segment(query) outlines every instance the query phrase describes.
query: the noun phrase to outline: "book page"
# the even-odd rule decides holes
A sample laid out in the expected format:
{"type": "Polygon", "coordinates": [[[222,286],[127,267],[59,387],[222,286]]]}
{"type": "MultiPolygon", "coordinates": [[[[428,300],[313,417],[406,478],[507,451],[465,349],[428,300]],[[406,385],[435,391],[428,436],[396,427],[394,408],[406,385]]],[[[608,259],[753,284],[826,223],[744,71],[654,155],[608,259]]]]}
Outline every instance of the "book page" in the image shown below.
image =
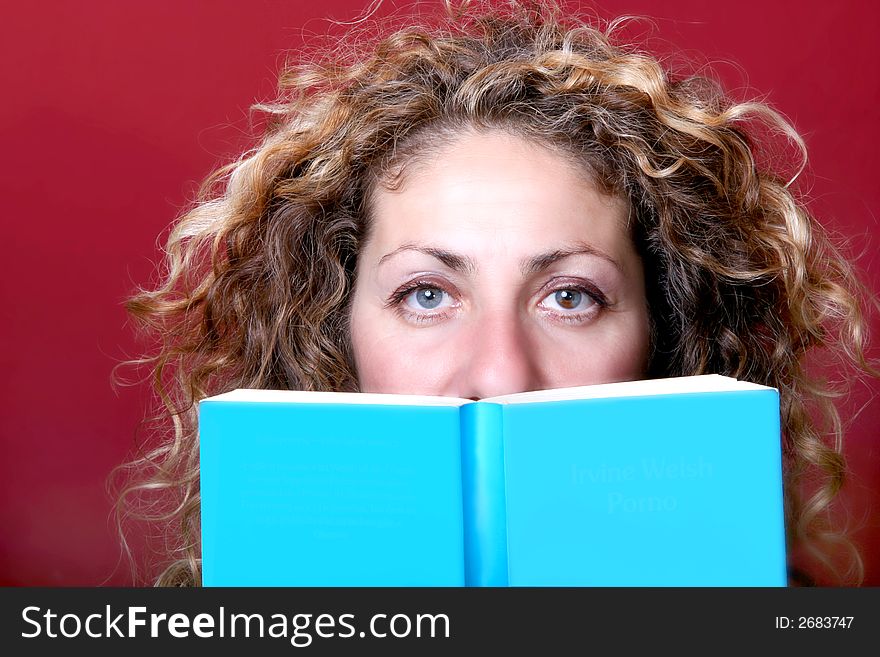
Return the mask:
{"type": "Polygon", "coordinates": [[[768,387],[716,374],[695,376],[631,381],[519,393],[483,399],[483,401],[505,404],[527,403],[576,399],[582,399],[661,395],[758,389],[766,389],[768,387]]]}
{"type": "MultiPolygon", "coordinates": [[[[764,386],[716,374],[630,381],[524,392],[487,398],[481,401],[503,404],[527,403],[562,400],[693,393],[698,392],[716,392],[732,390],[764,389],[764,386]]],[[[203,402],[224,401],[282,403],[406,405],[417,406],[460,406],[473,402],[468,399],[438,396],[345,392],[330,392],[252,389],[238,389],[208,398],[203,402]]]]}
{"type": "Polygon", "coordinates": [[[344,392],[332,392],[254,389],[237,389],[232,391],[204,399],[203,402],[221,401],[287,403],[336,404],[409,405],[416,406],[460,406],[471,402],[467,399],[437,396],[344,392]]]}

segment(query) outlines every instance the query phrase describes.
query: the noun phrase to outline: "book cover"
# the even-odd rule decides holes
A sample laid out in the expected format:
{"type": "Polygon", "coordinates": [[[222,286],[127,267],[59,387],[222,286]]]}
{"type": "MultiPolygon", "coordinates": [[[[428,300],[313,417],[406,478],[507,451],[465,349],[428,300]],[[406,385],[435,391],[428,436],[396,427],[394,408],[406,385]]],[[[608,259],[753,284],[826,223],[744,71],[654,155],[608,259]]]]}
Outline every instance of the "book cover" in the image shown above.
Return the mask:
{"type": "Polygon", "coordinates": [[[200,402],[203,585],[209,586],[785,586],[786,578],[778,391],[774,389],[714,375],[521,393],[478,401],[401,395],[235,390],[200,402]]]}

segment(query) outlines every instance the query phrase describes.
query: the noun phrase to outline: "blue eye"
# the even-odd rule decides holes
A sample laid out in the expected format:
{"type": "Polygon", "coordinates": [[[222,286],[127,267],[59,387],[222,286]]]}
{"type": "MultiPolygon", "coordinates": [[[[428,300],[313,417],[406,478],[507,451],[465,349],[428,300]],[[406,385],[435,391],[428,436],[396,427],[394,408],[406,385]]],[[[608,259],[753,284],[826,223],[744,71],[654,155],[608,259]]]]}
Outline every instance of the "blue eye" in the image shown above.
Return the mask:
{"type": "Polygon", "coordinates": [[[407,283],[393,293],[386,303],[386,308],[394,309],[403,320],[418,325],[430,325],[445,321],[454,315],[460,304],[458,300],[454,286],[447,287],[442,283],[434,282],[430,280],[415,280],[407,283]]]}
{"type": "Polygon", "coordinates": [[[446,295],[444,291],[439,288],[433,287],[420,287],[412,292],[407,298],[407,302],[409,306],[417,309],[432,310],[438,308],[443,302],[446,295]]]}

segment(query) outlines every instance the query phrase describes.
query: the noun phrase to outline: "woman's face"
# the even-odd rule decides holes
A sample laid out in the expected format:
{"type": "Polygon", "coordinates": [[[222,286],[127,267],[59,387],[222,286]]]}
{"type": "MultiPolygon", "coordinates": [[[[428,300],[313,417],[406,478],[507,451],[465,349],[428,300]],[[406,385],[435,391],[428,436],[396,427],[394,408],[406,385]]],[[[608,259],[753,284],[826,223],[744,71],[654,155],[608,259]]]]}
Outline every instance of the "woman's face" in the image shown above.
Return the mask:
{"type": "Polygon", "coordinates": [[[380,185],[374,195],[372,231],[359,255],[351,318],[352,343],[361,391],[441,395],[476,399],[517,392],[635,379],[645,375],[649,349],[649,324],[642,265],[626,229],[627,204],[605,195],[567,159],[549,150],[501,132],[464,135],[423,162],[411,164],[400,188],[393,192],[380,185]]]}

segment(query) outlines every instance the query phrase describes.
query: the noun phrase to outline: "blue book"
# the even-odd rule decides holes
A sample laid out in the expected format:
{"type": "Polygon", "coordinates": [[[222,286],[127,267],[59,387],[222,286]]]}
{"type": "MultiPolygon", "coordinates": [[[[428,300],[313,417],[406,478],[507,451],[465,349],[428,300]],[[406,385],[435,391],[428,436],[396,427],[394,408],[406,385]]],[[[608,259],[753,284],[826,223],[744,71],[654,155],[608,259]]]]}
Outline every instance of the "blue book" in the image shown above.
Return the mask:
{"type": "Polygon", "coordinates": [[[778,391],[715,374],[522,393],[478,401],[401,395],[252,390],[237,390],[202,400],[200,407],[203,584],[207,586],[785,586],[786,578],[778,391]]]}

